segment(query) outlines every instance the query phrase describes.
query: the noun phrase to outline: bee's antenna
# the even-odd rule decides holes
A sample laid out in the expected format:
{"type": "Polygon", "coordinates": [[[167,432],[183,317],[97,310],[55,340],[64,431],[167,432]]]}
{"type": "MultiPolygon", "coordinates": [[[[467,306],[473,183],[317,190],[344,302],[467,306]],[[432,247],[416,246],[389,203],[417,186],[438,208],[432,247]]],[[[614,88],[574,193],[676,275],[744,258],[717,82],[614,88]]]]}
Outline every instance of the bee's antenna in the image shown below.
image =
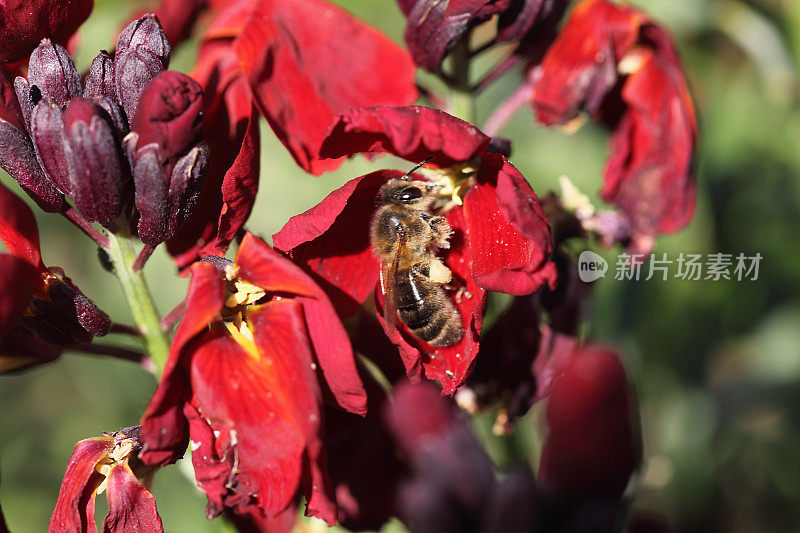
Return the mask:
{"type": "Polygon", "coordinates": [[[400,179],[406,180],[411,174],[420,168],[433,159],[434,156],[430,156],[430,157],[426,159],[420,163],[416,165],[402,176],[400,179]]]}

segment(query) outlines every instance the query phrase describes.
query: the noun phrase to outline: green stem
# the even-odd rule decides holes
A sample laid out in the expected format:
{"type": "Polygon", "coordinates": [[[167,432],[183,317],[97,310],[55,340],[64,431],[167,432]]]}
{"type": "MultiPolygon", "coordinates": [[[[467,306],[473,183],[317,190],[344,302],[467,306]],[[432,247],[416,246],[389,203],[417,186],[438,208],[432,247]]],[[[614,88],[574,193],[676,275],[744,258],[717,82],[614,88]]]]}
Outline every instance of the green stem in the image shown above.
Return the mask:
{"type": "Polygon", "coordinates": [[[475,100],[472,88],[470,84],[470,63],[472,56],[470,49],[471,34],[467,34],[456,46],[451,55],[451,77],[449,85],[450,93],[450,110],[451,114],[473,124],[476,118],[475,100]]]}
{"type": "Polygon", "coordinates": [[[138,254],[135,248],[135,239],[123,230],[115,234],[109,234],[109,256],[114,266],[114,271],[122,287],[125,297],[132,312],[135,321],[141,332],[141,336],[145,349],[156,367],[159,375],[163,370],[169,353],[169,343],[161,327],[160,318],[153,301],[151,294],[141,271],[134,271],[133,266],[136,261],[138,254]]]}

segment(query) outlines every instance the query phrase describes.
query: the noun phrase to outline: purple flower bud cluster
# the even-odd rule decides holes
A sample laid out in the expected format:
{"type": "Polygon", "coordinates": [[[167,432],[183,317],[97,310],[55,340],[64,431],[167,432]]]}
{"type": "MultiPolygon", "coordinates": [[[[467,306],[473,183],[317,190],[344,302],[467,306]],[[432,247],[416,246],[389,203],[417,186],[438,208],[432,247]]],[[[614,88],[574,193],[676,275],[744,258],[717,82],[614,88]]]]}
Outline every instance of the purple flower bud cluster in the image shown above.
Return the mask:
{"type": "Polygon", "coordinates": [[[202,87],[188,76],[168,69],[170,47],[158,19],[152,15],[145,15],[127,26],[119,36],[114,57],[103,50],[95,57],[83,84],[72,59],[64,48],[46,39],[31,54],[27,79],[18,76],[13,84],[0,76],[0,164],[46,212],[63,212],[70,208],[64,196],[68,196],[86,221],[99,223],[114,231],[115,222],[124,212],[144,243],[153,247],[172,237],[189,217],[199,195],[208,166],[208,151],[202,137],[202,87]]]}

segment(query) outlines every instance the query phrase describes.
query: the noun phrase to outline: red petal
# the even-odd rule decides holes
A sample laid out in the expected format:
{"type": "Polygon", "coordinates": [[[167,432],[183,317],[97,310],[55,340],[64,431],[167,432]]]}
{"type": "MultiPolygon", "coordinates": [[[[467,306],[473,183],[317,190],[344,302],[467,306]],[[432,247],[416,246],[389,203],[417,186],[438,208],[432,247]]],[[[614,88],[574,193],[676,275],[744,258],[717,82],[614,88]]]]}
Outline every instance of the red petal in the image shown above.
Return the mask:
{"type": "Polygon", "coordinates": [[[533,103],[538,120],[546,124],[563,124],[575,118],[582,107],[596,117],[606,93],[618,82],[617,64],[636,42],[640,28],[647,20],[643,13],[629,6],[623,6],[604,0],[586,0],[573,9],[567,22],[558,37],[548,50],[541,64],[541,75],[535,85],[533,103]]]}
{"type": "Polygon", "coordinates": [[[548,262],[552,248],[552,243],[549,225],[536,196],[528,183],[515,167],[500,156],[487,155],[483,160],[478,178],[465,197],[463,209],[473,258],[472,273],[478,283],[485,289],[516,295],[522,295],[534,292],[546,282],[552,285],[555,281],[555,266],[548,262]]]}
{"type": "Polygon", "coordinates": [[[40,270],[44,269],[41,259],[38,230],[32,210],[17,196],[2,184],[0,184],[0,238],[11,254],[26,260],[34,267],[40,270]]]}
{"type": "Polygon", "coordinates": [[[486,303],[486,291],[477,285],[471,273],[472,267],[471,248],[464,230],[466,224],[461,209],[454,209],[446,215],[454,233],[450,240],[451,248],[440,255],[441,260],[451,269],[454,286],[464,288],[465,292],[459,303],[452,292],[447,295],[452,298],[462,321],[464,336],[460,342],[447,348],[435,348],[413,336],[405,325],[395,320],[395,327],[389,328],[383,316],[383,300],[379,284],[376,288],[376,310],[378,318],[390,339],[397,346],[409,377],[414,381],[419,376],[421,363],[427,378],[440,381],[443,387],[442,394],[451,396],[466,379],[471,371],[474,360],[478,352],[480,335],[486,303]]]}
{"type": "Polygon", "coordinates": [[[44,342],[26,328],[19,326],[2,335],[0,342],[0,373],[20,371],[32,367],[52,362],[60,356],[63,348],[44,342]]]}
{"type": "Polygon", "coordinates": [[[338,167],[339,161],[319,161],[319,151],[326,132],[337,114],[349,108],[378,105],[402,105],[412,103],[417,96],[414,80],[414,66],[407,52],[375,29],[359,21],[340,8],[324,0],[262,0],[256,4],[248,22],[235,42],[236,52],[244,74],[251,86],[257,105],[279,138],[302,168],[316,174],[338,167]]]}
{"type": "Polygon", "coordinates": [[[400,175],[396,171],[378,171],[352,180],[330,194],[317,205],[303,214],[292,217],[273,238],[276,249],[286,252],[298,264],[302,266],[327,293],[341,317],[346,318],[353,315],[374,288],[378,280],[380,266],[370,247],[369,230],[370,221],[377,207],[375,199],[381,186],[390,179],[400,175]]]}
{"type": "Polygon", "coordinates": [[[366,394],[356,368],[354,357],[348,336],[333,306],[325,293],[302,269],[274,250],[263,241],[247,233],[238,250],[236,263],[239,267],[239,275],[248,282],[273,292],[294,294],[302,305],[314,350],[325,380],[337,404],[348,411],[363,415],[366,411],[366,394]]]}
{"type": "Polygon", "coordinates": [[[163,533],[163,525],[157,511],[154,497],[139,481],[126,464],[117,464],[111,468],[108,477],[107,495],[109,504],[109,511],[103,523],[103,532],[118,532],[122,533],[135,531],[163,533]]]}
{"type": "Polygon", "coordinates": [[[187,343],[204,330],[219,314],[224,302],[224,282],[216,268],[210,264],[197,262],[192,267],[192,276],[186,301],[186,312],[173,340],[167,362],[161,380],[148,405],[142,420],[141,437],[144,446],[139,456],[145,463],[164,465],[172,463],[184,455],[188,437],[188,429],[186,420],[182,412],[183,403],[188,400],[188,382],[179,366],[183,356],[183,350],[187,343]]]}
{"type": "Polygon", "coordinates": [[[35,49],[41,40],[48,37],[60,43],[64,44],[88,17],[93,7],[93,0],[82,0],[66,2],[59,0],[49,0],[32,2],[28,0],[13,0],[4,2],[0,6],[0,62],[4,63],[17,61],[26,57],[35,49]]]}
{"type": "Polygon", "coordinates": [[[0,254],[0,293],[2,297],[0,301],[0,338],[4,338],[6,332],[17,323],[31,302],[31,298],[35,289],[41,281],[41,273],[24,260],[9,254],[0,254]]]}
{"type": "Polygon", "coordinates": [[[339,115],[322,145],[321,156],[327,158],[336,158],[363,152],[387,152],[414,162],[420,162],[432,156],[431,164],[442,167],[446,167],[469,160],[485,151],[491,139],[474,126],[440,110],[419,106],[391,107],[382,106],[362,109],[352,109],[339,115]]]}
{"type": "Polygon", "coordinates": [[[549,432],[542,454],[539,475],[540,485],[545,492],[561,501],[573,502],[595,497],[616,499],[621,496],[640,458],[639,434],[632,420],[634,405],[629,393],[625,371],[619,359],[613,352],[598,347],[586,347],[576,352],[564,374],[553,383],[546,414],[549,432]]]}
{"type": "MultiPolygon", "coordinates": [[[[313,451],[320,432],[320,393],[312,367],[313,361],[300,303],[284,299],[265,304],[249,315],[255,338],[255,350],[251,353],[227,336],[214,338],[199,345],[194,352],[191,366],[193,399],[203,419],[213,430],[213,446],[192,454],[198,481],[209,496],[210,510],[218,513],[220,504],[242,512],[257,504],[269,517],[276,516],[290,504],[299,485],[307,448],[313,451]],[[219,463],[227,463],[232,467],[235,459],[236,469],[225,474],[219,463]]],[[[201,443],[210,436],[207,431],[202,434],[193,433],[192,440],[201,443]]]]}
{"type": "Polygon", "coordinates": [[[94,512],[95,508],[95,492],[103,478],[100,474],[95,473],[95,467],[114,447],[114,437],[96,437],[83,440],[77,443],[67,465],[55,508],[50,520],[49,529],[50,533],[59,533],[65,531],[96,532],[94,512]]]}
{"type": "Polygon", "coordinates": [[[660,37],[662,46],[657,52],[644,52],[640,68],[627,79],[621,96],[629,108],[611,139],[611,155],[606,165],[602,195],[604,200],[619,207],[628,217],[636,233],[647,236],[676,231],[688,224],[694,213],[696,201],[696,186],[692,168],[697,139],[697,127],[694,107],[670,37],[660,28],[649,26],[644,30],[660,37]]]}

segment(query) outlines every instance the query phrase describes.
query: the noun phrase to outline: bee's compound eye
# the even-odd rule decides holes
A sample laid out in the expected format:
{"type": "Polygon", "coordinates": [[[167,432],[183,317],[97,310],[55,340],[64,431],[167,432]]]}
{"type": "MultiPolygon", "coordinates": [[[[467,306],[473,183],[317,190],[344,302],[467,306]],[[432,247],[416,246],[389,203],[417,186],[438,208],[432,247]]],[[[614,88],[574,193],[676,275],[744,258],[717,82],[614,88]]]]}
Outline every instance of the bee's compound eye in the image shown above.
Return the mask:
{"type": "Polygon", "coordinates": [[[415,186],[406,187],[399,191],[396,197],[399,202],[406,203],[410,203],[418,199],[423,195],[421,189],[415,186]]]}

